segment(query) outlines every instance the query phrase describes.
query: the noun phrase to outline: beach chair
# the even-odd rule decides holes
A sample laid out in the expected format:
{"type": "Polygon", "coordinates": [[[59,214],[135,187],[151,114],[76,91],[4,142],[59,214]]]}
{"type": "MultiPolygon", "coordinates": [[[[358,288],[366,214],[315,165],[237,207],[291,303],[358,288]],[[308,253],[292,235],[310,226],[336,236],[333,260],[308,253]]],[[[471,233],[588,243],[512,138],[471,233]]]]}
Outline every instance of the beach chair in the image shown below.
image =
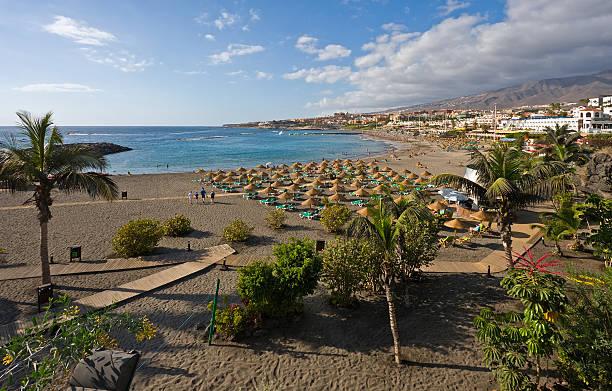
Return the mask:
{"type": "Polygon", "coordinates": [[[441,247],[446,248],[453,245],[456,237],[448,235],[450,236],[446,236],[439,239],[438,242],[441,247]]]}
{"type": "Polygon", "coordinates": [[[253,192],[251,192],[243,195],[243,198],[250,200],[255,199],[257,197],[257,193],[253,192]]]}

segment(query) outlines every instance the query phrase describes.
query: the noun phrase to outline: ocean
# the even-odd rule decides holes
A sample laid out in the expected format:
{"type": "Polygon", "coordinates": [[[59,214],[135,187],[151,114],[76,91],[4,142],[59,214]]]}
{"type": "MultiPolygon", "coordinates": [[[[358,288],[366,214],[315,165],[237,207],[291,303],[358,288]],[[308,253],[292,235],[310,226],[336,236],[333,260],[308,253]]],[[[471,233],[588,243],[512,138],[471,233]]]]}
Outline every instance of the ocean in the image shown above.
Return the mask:
{"type": "MultiPolygon", "coordinates": [[[[359,134],[339,133],[331,131],[243,128],[172,126],[66,126],[61,128],[65,143],[98,142],[109,142],[132,148],[134,150],[106,156],[109,166],[107,171],[112,174],[140,173],[187,172],[200,168],[208,170],[217,169],[233,169],[241,166],[250,167],[260,164],[271,163],[275,165],[297,161],[303,162],[315,160],[341,158],[353,158],[379,154],[390,148],[390,144],[383,141],[368,139],[359,134]]],[[[0,128],[0,133],[13,133],[18,130],[13,127],[0,128]]]]}

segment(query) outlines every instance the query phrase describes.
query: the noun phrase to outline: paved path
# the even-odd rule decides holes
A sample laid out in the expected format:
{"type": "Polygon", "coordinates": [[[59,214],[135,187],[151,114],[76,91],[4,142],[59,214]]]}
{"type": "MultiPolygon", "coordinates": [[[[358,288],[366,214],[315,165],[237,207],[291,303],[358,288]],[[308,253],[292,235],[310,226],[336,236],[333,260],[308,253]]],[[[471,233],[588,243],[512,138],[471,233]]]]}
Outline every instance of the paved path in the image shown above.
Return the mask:
{"type": "MultiPolygon", "coordinates": [[[[201,258],[197,260],[184,263],[148,276],[96,294],[74,301],[74,304],[79,306],[83,312],[101,309],[115,304],[119,304],[179,280],[206,269],[233,254],[236,250],[225,244],[208,248],[201,258]]],[[[6,325],[0,326],[0,345],[5,343],[31,325],[31,320],[17,321],[6,325]]]]}
{"type": "MultiPolygon", "coordinates": [[[[56,276],[80,274],[106,272],[146,268],[165,266],[185,262],[185,259],[168,260],[160,261],[149,261],[131,258],[129,259],[111,259],[101,262],[76,262],[65,264],[54,264],[50,265],[51,275],[56,276]]],[[[33,278],[40,278],[42,274],[40,265],[27,265],[29,266],[7,267],[0,267],[0,281],[33,278]]]]}
{"type": "MultiPolygon", "coordinates": [[[[441,261],[434,261],[430,266],[423,268],[423,272],[442,273],[487,273],[489,265],[492,273],[504,272],[507,268],[507,262],[504,249],[492,251],[488,256],[477,262],[463,262],[441,261]]],[[[541,239],[542,235],[538,230],[530,228],[531,224],[518,224],[514,223],[512,227],[514,234],[518,233],[521,237],[514,235],[512,244],[513,252],[524,254],[529,249],[532,247],[541,239]]]]}

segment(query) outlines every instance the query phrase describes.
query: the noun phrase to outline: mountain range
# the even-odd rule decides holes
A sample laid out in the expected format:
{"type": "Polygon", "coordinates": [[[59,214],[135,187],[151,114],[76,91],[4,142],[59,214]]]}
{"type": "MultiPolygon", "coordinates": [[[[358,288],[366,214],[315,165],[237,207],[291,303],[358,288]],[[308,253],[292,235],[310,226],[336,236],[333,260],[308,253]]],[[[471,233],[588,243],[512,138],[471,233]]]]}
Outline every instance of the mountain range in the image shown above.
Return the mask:
{"type": "Polygon", "coordinates": [[[384,112],[447,109],[492,109],[496,103],[498,108],[507,108],[525,106],[545,105],[555,102],[575,103],[584,98],[596,97],[600,95],[612,95],[612,70],[607,70],[595,74],[546,79],[537,81],[529,81],[522,84],[469,96],[464,96],[421,104],[390,109],[384,112]]]}

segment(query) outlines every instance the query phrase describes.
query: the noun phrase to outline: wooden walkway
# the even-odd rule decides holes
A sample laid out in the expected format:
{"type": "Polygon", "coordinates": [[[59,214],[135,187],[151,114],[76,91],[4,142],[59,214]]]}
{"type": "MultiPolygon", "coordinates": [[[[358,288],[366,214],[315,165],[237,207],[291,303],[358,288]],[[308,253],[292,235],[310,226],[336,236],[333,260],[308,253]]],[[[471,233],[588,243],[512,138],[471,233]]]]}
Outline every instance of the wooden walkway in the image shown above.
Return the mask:
{"type": "MultiPolygon", "coordinates": [[[[208,248],[201,258],[194,261],[186,262],[140,279],[130,282],[114,288],[91,295],[75,301],[73,303],[81,308],[83,313],[104,308],[113,305],[120,304],[144,294],[180,280],[200,271],[204,270],[233,254],[236,250],[225,244],[208,248]]],[[[6,325],[0,326],[0,345],[7,342],[14,336],[31,326],[31,320],[26,321],[17,321],[6,325]]]]}
{"type": "MultiPolygon", "coordinates": [[[[160,261],[151,261],[132,258],[128,259],[111,259],[101,262],[76,262],[65,264],[50,264],[51,276],[57,276],[118,271],[125,270],[148,268],[172,265],[185,262],[185,259],[168,260],[160,261]]],[[[40,265],[33,265],[31,266],[5,267],[0,267],[0,281],[21,279],[34,278],[41,278],[41,269],[40,265]]]]}
{"type": "MultiPolygon", "coordinates": [[[[490,265],[490,273],[499,273],[507,270],[507,261],[504,249],[494,251],[478,262],[463,262],[441,261],[435,261],[427,267],[423,268],[423,272],[438,273],[487,273],[490,265]]],[[[531,224],[513,224],[513,233],[518,233],[527,238],[513,237],[512,247],[514,252],[524,255],[525,252],[536,244],[542,237],[541,232],[530,227],[531,224]]]]}

